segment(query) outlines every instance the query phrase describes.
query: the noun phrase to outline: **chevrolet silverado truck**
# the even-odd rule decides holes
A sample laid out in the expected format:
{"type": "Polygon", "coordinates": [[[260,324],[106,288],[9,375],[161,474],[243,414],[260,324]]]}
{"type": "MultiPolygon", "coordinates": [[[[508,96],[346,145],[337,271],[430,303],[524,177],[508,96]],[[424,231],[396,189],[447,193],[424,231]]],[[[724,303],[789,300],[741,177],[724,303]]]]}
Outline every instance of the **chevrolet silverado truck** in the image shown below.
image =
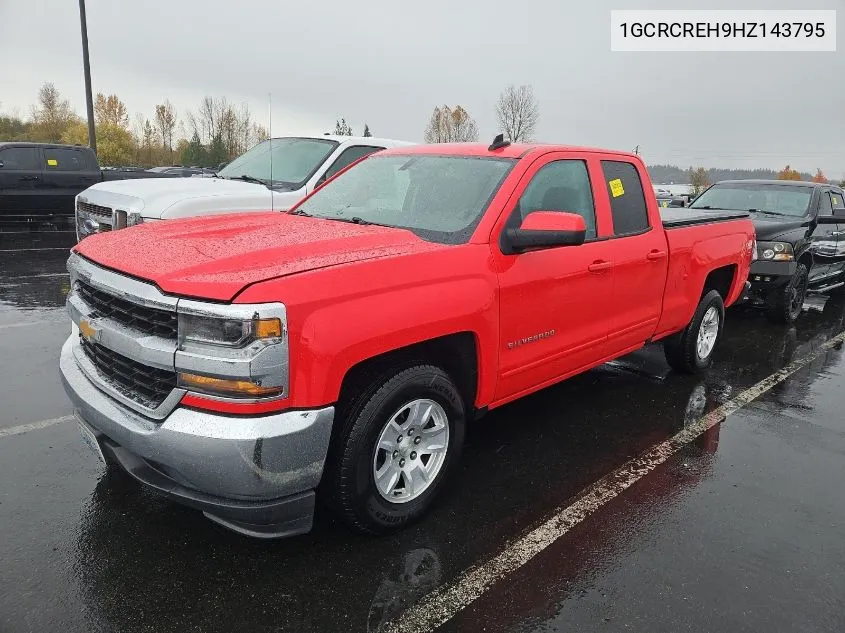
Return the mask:
{"type": "Polygon", "coordinates": [[[749,297],[751,303],[764,308],[769,319],[775,323],[792,324],[800,315],[808,290],[820,292],[840,291],[845,285],[845,193],[841,187],[825,183],[772,180],[738,180],[720,182],[711,186],[696,199],[689,208],[700,213],[710,210],[720,212],[741,210],[749,212],[753,220],[758,241],[758,258],[751,267],[749,297]]]}
{"type": "Polygon", "coordinates": [[[356,531],[379,534],[398,529],[423,515],[455,475],[468,420],[658,340],[671,367],[685,373],[707,369],[723,328],[725,308],[740,297],[756,250],[754,228],[747,214],[659,210],[643,161],[634,154],[553,145],[509,144],[498,137],[492,145],[462,144],[423,145],[379,151],[342,171],[288,212],[209,217],[147,224],[87,238],[75,246],[68,262],[72,285],[67,301],[73,329],[60,354],[61,375],[86,441],[101,459],[169,498],[202,511],[210,519],[242,534],[270,538],[307,532],[319,497],[356,531]]]}
{"type": "Polygon", "coordinates": [[[322,183],[352,163],[371,153],[387,148],[411,145],[407,142],[369,137],[335,136],[325,135],[314,137],[284,137],[263,141],[219,170],[215,177],[194,177],[175,180],[135,180],[131,182],[113,182],[94,185],[78,195],[75,202],[76,214],[77,242],[94,233],[124,228],[145,222],[194,216],[275,210],[287,210],[322,183]]]}

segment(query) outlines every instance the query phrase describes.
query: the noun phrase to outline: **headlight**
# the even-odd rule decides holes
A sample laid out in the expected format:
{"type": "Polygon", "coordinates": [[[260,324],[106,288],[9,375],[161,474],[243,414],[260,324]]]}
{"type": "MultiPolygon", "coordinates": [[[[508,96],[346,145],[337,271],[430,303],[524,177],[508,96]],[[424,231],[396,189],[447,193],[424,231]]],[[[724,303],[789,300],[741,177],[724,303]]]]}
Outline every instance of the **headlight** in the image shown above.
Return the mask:
{"type": "Polygon", "coordinates": [[[209,317],[191,314],[179,314],[178,321],[178,333],[180,345],[187,341],[197,343],[212,345],[238,348],[258,339],[280,338],[284,332],[280,318],[240,320],[209,317]]]}
{"type": "Polygon", "coordinates": [[[758,242],[758,250],[759,258],[763,260],[774,261],[790,261],[794,260],[794,252],[791,244],[780,242],[758,242]]]}

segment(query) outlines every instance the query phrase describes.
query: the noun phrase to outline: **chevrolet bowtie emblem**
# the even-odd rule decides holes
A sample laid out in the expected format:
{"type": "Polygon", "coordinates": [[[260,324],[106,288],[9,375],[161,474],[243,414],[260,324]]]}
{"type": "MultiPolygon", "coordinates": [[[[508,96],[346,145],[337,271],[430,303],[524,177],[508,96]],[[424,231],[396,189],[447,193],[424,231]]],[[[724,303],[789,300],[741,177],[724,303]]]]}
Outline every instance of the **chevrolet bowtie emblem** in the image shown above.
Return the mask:
{"type": "Polygon", "coordinates": [[[94,326],[86,319],[81,319],[79,323],[79,328],[82,335],[86,340],[91,342],[96,341],[98,336],[99,330],[94,326]]]}

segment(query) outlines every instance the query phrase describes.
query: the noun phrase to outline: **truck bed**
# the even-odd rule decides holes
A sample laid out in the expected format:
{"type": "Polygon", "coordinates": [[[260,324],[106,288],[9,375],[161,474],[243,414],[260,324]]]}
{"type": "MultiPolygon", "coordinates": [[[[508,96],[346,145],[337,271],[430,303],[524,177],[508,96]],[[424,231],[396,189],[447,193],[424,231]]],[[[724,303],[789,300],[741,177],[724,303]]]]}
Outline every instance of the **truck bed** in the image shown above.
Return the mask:
{"type": "Polygon", "coordinates": [[[733,211],[701,210],[686,208],[661,207],[660,212],[663,225],[667,230],[694,225],[707,224],[731,220],[741,219],[750,217],[748,213],[743,211],[733,211]]]}

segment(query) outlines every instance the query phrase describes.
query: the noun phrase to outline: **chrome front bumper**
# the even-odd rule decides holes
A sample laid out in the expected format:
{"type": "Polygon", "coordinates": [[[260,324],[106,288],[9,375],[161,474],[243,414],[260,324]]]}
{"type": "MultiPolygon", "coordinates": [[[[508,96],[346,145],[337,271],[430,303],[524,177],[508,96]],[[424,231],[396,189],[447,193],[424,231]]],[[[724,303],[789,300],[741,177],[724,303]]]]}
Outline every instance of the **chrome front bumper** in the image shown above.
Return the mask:
{"type": "Polygon", "coordinates": [[[151,419],[122,405],[95,386],[80,367],[74,353],[80,342],[73,333],[61,348],[60,367],[64,386],[78,414],[94,431],[104,450],[137,479],[175,500],[202,510],[208,518],[237,531],[254,536],[275,537],[305,532],[311,528],[314,492],[321,478],[334,416],[334,407],[312,410],[291,411],[259,417],[233,417],[194,410],[178,406],[163,420],[151,419]]]}

